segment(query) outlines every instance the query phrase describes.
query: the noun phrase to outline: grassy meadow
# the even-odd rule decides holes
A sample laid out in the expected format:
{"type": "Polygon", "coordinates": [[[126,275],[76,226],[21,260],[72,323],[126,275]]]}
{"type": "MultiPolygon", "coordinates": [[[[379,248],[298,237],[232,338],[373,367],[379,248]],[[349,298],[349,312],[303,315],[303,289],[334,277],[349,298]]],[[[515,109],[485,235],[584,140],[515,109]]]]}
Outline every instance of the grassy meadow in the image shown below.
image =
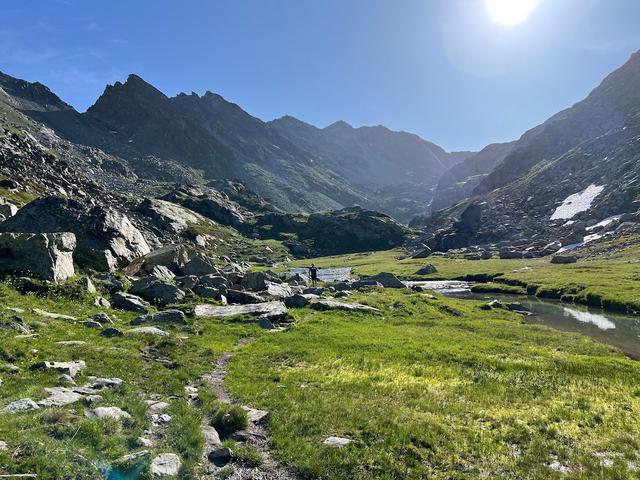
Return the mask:
{"type": "Polygon", "coordinates": [[[439,298],[432,300],[420,294],[379,290],[353,299],[382,309],[382,315],[296,310],[296,326],[288,332],[265,336],[239,352],[232,363],[228,383],[234,393],[257,407],[269,410],[274,453],[306,478],[329,479],[546,479],[550,478],[593,479],[636,478],[635,468],[640,462],[640,365],[611,348],[578,335],[563,333],[542,326],[524,325],[520,316],[501,310],[483,311],[478,302],[439,298]],[[323,439],[334,435],[352,439],[351,444],[341,450],[323,445],[323,439]]]}
{"type": "MultiPolygon", "coordinates": [[[[292,262],[290,266],[306,266],[313,262],[320,267],[353,267],[355,274],[365,276],[385,271],[394,273],[402,278],[417,280],[444,279],[467,279],[494,282],[494,291],[500,290],[500,284],[507,284],[501,289],[506,293],[519,293],[508,286],[521,287],[522,291],[548,298],[554,298],[624,311],[640,311],[640,245],[634,244],[606,257],[598,256],[580,260],[574,264],[563,265],[551,264],[549,257],[530,259],[519,259],[505,260],[496,258],[474,261],[445,256],[433,256],[423,259],[407,258],[406,251],[400,250],[353,254],[292,262]],[[417,271],[426,264],[433,264],[438,272],[428,275],[416,275],[417,271]]],[[[606,243],[599,248],[607,248],[606,243]]]]}

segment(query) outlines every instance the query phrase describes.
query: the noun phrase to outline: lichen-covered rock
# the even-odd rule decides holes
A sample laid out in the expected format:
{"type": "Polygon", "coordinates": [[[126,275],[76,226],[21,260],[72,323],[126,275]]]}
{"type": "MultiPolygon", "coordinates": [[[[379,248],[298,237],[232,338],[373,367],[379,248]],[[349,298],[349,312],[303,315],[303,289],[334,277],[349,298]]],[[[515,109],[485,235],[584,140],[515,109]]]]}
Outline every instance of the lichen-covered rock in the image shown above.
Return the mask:
{"type": "Polygon", "coordinates": [[[0,272],[31,276],[46,280],[61,281],[74,275],[73,254],[76,244],[76,238],[74,233],[0,233],[0,272]]]}

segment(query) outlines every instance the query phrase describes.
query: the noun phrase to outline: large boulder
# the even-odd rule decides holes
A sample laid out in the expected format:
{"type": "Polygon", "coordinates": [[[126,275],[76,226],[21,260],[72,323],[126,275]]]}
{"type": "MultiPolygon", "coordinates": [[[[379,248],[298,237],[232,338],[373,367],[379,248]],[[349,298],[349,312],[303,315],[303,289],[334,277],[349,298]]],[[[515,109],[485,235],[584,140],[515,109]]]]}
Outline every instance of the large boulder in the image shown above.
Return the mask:
{"type": "Polygon", "coordinates": [[[576,256],[572,255],[561,254],[557,254],[552,257],[551,262],[553,264],[569,264],[576,263],[578,259],[577,258],[576,256]]]}
{"type": "Polygon", "coordinates": [[[185,296],[185,292],[176,286],[169,282],[156,277],[150,276],[137,281],[133,283],[130,289],[131,293],[139,296],[152,303],[159,305],[165,305],[177,303],[183,300],[185,296]]]}
{"type": "Polygon", "coordinates": [[[198,224],[204,220],[201,216],[182,206],[166,201],[157,199],[147,198],[142,201],[137,209],[147,217],[156,227],[176,233],[180,233],[186,230],[190,224],[198,224]]]}
{"type": "Polygon", "coordinates": [[[386,272],[382,272],[374,276],[368,277],[366,280],[377,282],[386,288],[406,288],[406,285],[395,276],[394,274],[386,272]]]}
{"type": "Polygon", "coordinates": [[[17,206],[8,201],[0,196],[0,222],[5,220],[15,215],[18,210],[17,206]]]}
{"type": "Polygon", "coordinates": [[[74,275],[73,254],[76,244],[76,238],[74,233],[50,233],[46,234],[26,233],[0,233],[0,271],[7,273],[15,273],[53,281],[62,281],[74,275]]]}
{"type": "Polygon", "coordinates": [[[125,292],[118,292],[113,295],[112,299],[112,303],[113,307],[124,310],[145,314],[149,312],[149,304],[139,297],[125,292]]]}
{"type": "Polygon", "coordinates": [[[175,273],[180,272],[182,268],[189,260],[189,254],[187,249],[184,245],[178,244],[172,244],[160,248],[151,252],[144,256],[136,259],[123,270],[128,275],[152,274],[157,267],[164,267],[175,273]]]}
{"type": "Polygon", "coordinates": [[[181,205],[201,215],[224,225],[239,227],[246,221],[243,213],[239,205],[232,201],[224,194],[214,189],[203,187],[181,187],[164,196],[163,200],[181,205]]]}
{"type": "Polygon", "coordinates": [[[16,215],[0,223],[0,232],[46,233],[63,232],[73,232],[77,239],[77,248],[73,258],[80,267],[101,270],[113,270],[128,263],[135,258],[149,253],[151,250],[141,232],[134,226],[126,215],[110,207],[101,205],[95,206],[75,200],[57,197],[42,197],[21,208],[16,215]]]}

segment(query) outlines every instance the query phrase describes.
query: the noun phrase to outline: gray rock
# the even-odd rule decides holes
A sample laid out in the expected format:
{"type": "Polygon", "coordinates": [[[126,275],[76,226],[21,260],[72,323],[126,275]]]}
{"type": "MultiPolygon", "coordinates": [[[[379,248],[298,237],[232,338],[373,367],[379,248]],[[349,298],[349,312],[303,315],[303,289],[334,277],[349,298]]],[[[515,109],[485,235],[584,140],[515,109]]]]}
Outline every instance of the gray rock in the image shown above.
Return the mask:
{"type": "Polygon", "coordinates": [[[5,406],[4,410],[6,413],[13,414],[26,411],[38,410],[40,407],[33,400],[29,398],[22,399],[12,402],[6,406],[5,406]]]}
{"type": "Polygon", "coordinates": [[[341,448],[345,447],[351,443],[352,443],[352,440],[347,438],[340,437],[334,436],[332,436],[327,438],[323,441],[324,446],[325,445],[335,448],[341,448]]]}
{"type": "Polygon", "coordinates": [[[184,265],[181,270],[183,275],[193,275],[198,277],[211,274],[220,275],[221,271],[215,266],[213,259],[207,258],[209,257],[196,256],[184,265]]]}
{"type": "Polygon", "coordinates": [[[207,298],[218,299],[223,295],[221,290],[217,288],[200,285],[195,285],[192,289],[193,293],[203,298],[207,298]]]}
{"type": "Polygon", "coordinates": [[[130,290],[131,293],[139,296],[152,303],[159,305],[164,305],[178,303],[183,300],[186,294],[176,286],[169,282],[155,277],[147,277],[133,283],[130,290]]]}
{"type": "Polygon", "coordinates": [[[193,289],[197,285],[199,281],[199,277],[192,275],[186,275],[184,276],[176,277],[175,280],[178,286],[185,289],[193,289]]]}
{"type": "Polygon", "coordinates": [[[136,259],[123,270],[127,275],[152,274],[156,266],[161,266],[166,267],[171,272],[176,273],[180,271],[189,260],[188,250],[185,246],[178,244],[172,244],[155,250],[141,257],[136,259]]]}
{"type": "Polygon", "coordinates": [[[170,334],[156,327],[137,327],[126,331],[127,334],[148,335],[158,336],[163,337],[170,334]]]}
{"type": "Polygon", "coordinates": [[[578,259],[576,256],[572,255],[555,254],[551,259],[551,263],[554,264],[569,264],[576,263],[578,259]]]}
{"type": "Polygon", "coordinates": [[[283,299],[292,295],[292,287],[285,283],[280,284],[271,282],[266,282],[267,284],[266,294],[270,297],[276,299],[283,299]]]}
{"type": "Polygon", "coordinates": [[[209,461],[218,467],[221,467],[226,465],[230,462],[233,457],[233,453],[231,449],[227,447],[221,447],[209,452],[208,457],[209,461]]]}
{"type": "Polygon", "coordinates": [[[555,241],[550,243],[543,247],[542,252],[543,255],[549,255],[553,254],[559,250],[562,246],[561,242],[557,241],[555,241]]]}
{"type": "Polygon", "coordinates": [[[174,477],[178,475],[181,467],[181,462],[178,456],[172,453],[164,453],[155,457],[152,461],[150,467],[150,472],[154,478],[159,478],[174,477]]]}
{"type": "Polygon", "coordinates": [[[203,221],[203,217],[184,207],[167,201],[153,198],[145,198],[138,207],[138,210],[151,220],[152,223],[157,227],[168,230],[174,233],[180,233],[186,230],[189,224],[197,224],[203,221]]]}
{"type": "Polygon", "coordinates": [[[113,294],[124,289],[124,284],[122,280],[115,275],[107,274],[95,274],[94,277],[95,282],[102,288],[113,294]]]}
{"type": "Polygon", "coordinates": [[[82,288],[88,293],[94,293],[97,291],[95,286],[91,280],[87,277],[81,277],[77,282],[78,285],[82,288]]]}
{"type": "Polygon", "coordinates": [[[242,315],[254,315],[252,316],[268,315],[270,319],[286,318],[287,313],[287,309],[284,303],[279,301],[272,301],[255,304],[243,305],[219,306],[205,304],[196,306],[193,314],[197,317],[220,317],[242,315]]]}
{"type": "Polygon", "coordinates": [[[91,317],[91,320],[103,324],[103,325],[108,324],[112,324],[113,322],[107,313],[101,312],[97,314],[96,314],[91,317]]]}
{"type": "Polygon", "coordinates": [[[228,302],[235,304],[253,304],[264,303],[265,299],[259,295],[255,293],[233,289],[229,289],[226,293],[227,298],[228,302]]]}
{"type": "Polygon", "coordinates": [[[104,401],[104,398],[100,395],[96,394],[92,394],[94,395],[87,395],[84,399],[84,403],[88,406],[94,406],[104,401]]]}
{"type": "Polygon", "coordinates": [[[155,277],[168,282],[172,281],[175,278],[175,274],[164,265],[158,265],[154,266],[150,273],[150,276],[155,277]]]}
{"type": "Polygon", "coordinates": [[[14,216],[18,212],[18,207],[12,203],[11,203],[5,199],[0,197],[0,222],[14,216]]]}
{"type": "Polygon", "coordinates": [[[111,308],[111,303],[107,300],[100,296],[98,296],[94,298],[94,305],[98,307],[105,308],[111,308]]]}
{"type": "Polygon", "coordinates": [[[367,278],[367,280],[376,282],[380,283],[383,287],[388,288],[406,288],[406,285],[395,276],[394,274],[386,272],[382,272],[378,274],[367,278]]]}
{"type": "Polygon", "coordinates": [[[109,327],[107,328],[101,332],[101,336],[108,338],[120,337],[124,336],[124,334],[120,329],[113,327],[109,327]]]}
{"type": "Polygon", "coordinates": [[[243,410],[247,413],[248,419],[251,423],[260,423],[266,421],[269,414],[269,412],[265,410],[256,409],[246,406],[242,406],[243,410]]]}
{"type": "Polygon", "coordinates": [[[74,275],[73,254],[76,244],[76,236],[71,233],[0,233],[0,271],[7,273],[26,275],[57,282],[62,281],[74,275]]]}
{"type": "Polygon", "coordinates": [[[0,232],[37,232],[41,233],[72,232],[78,238],[74,259],[80,267],[101,270],[113,270],[128,263],[135,258],[149,253],[150,249],[143,235],[124,214],[112,208],[60,197],[41,197],[21,208],[15,216],[0,224],[0,232]]]}
{"type": "Polygon", "coordinates": [[[311,308],[315,310],[322,311],[333,310],[356,311],[372,313],[378,313],[381,311],[373,307],[355,303],[346,303],[329,300],[319,300],[311,303],[311,308]]]}
{"type": "Polygon", "coordinates": [[[72,385],[76,385],[75,384],[74,378],[67,374],[63,374],[59,376],[57,380],[62,383],[67,383],[72,385]]]}
{"type": "Polygon", "coordinates": [[[202,431],[205,441],[205,452],[209,452],[214,448],[220,446],[222,443],[219,435],[215,428],[208,425],[202,426],[202,431]]]}
{"type": "Polygon", "coordinates": [[[49,407],[59,407],[75,403],[83,399],[83,395],[76,392],[72,389],[64,387],[54,387],[50,388],[45,388],[45,392],[50,396],[37,402],[39,406],[44,408],[49,407]]]}
{"type": "Polygon", "coordinates": [[[412,258],[416,259],[420,259],[429,257],[432,253],[432,249],[427,246],[425,246],[422,250],[415,254],[414,254],[412,258]]]}
{"type": "Polygon", "coordinates": [[[346,282],[339,282],[335,284],[334,287],[337,291],[349,291],[353,289],[353,287],[350,283],[346,282]]]}
{"type": "Polygon", "coordinates": [[[32,365],[31,370],[50,370],[59,372],[65,374],[69,375],[73,378],[79,374],[82,370],[86,368],[86,363],[81,360],[65,362],[54,362],[44,361],[38,362],[32,365]]]}
{"type": "Polygon", "coordinates": [[[184,312],[177,310],[167,310],[138,317],[131,322],[132,325],[141,325],[147,323],[157,324],[161,323],[170,324],[186,324],[186,318],[184,312]]]}
{"type": "Polygon", "coordinates": [[[3,441],[0,441],[0,451],[4,451],[5,452],[9,450],[9,447],[7,443],[3,441]]]}
{"type": "Polygon", "coordinates": [[[113,295],[112,300],[113,306],[120,309],[125,310],[141,313],[148,313],[149,309],[148,310],[149,304],[139,297],[138,296],[123,292],[118,292],[113,295]]]}
{"type": "Polygon", "coordinates": [[[369,279],[362,279],[355,281],[352,283],[352,287],[356,289],[367,288],[374,288],[383,287],[383,285],[377,281],[369,279]]]}
{"type": "Polygon", "coordinates": [[[335,297],[338,298],[347,298],[351,296],[351,292],[349,291],[340,291],[336,293],[335,297]]]}
{"type": "Polygon", "coordinates": [[[296,294],[291,296],[284,299],[285,305],[289,308],[303,308],[309,305],[310,301],[308,297],[302,294],[296,294]]]}
{"type": "Polygon", "coordinates": [[[61,314],[54,313],[45,311],[37,308],[33,308],[32,311],[37,314],[44,317],[54,319],[59,319],[63,320],[76,321],[77,319],[78,318],[72,316],[61,314]]]}
{"type": "Polygon", "coordinates": [[[435,266],[431,264],[427,264],[415,272],[416,275],[427,275],[432,274],[437,272],[437,268],[435,266]]]}
{"type": "Polygon", "coordinates": [[[502,259],[519,259],[523,258],[524,255],[522,251],[515,249],[511,247],[506,246],[501,248],[500,247],[499,256],[502,259]]]}
{"type": "Polygon", "coordinates": [[[199,277],[198,284],[203,286],[215,288],[220,288],[222,287],[226,289],[230,286],[229,282],[226,277],[213,274],[209,274],[211,275],[206,275],[199,277]]]}
{"type": "Polygon", "coordinates": [[[270,272],[264,271],[255,271],[253,272],[247,272],[244,276],[241,284],[243,288],[247,290],[258,291],[262,291],[267,290],[268,286],[267,282],[280,283],[279,279],[270,272]]]}
{"type": "Polygon", "coordinates": [[[125,419],[131,418],[131,415],[118,407],[98,407],[88,411],[85,414],[88,418],[93,419],[109,418],[117,421],[125,419]]]}
{"type": "Polygon", "coordinates": [[[92,320],[86,320],[81,323],[86,327],[89,328],[101,329],[102,328],[102,324],[96,321],[92,320]]]}

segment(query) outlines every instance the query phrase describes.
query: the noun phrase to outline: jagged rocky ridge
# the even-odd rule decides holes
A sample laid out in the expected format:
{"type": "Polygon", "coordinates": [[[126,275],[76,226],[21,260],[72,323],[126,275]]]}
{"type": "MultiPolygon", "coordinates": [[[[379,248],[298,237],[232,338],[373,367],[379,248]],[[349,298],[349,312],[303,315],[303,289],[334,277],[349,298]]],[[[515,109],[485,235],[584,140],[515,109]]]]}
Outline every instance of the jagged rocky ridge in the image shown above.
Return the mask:
{"type": "Polygon", "coordinates": [[[136,75],[130,75],[126,82],[109,85],[94,105],[80,114],[41,84],[27,82],[2,74],[0,78],[0,86],[8,95],[11,106],[52,129],[60,136],[76,144],[98,148],[121,161],[113,166],[118,169],[127,168],[142,180],[150,180],[201,184],[207,181],[240,179],[251,189],[274,205],[289,211],[306,212],[340,208],[357,204],[398,214],[405,221],[424,209],[424,201],[414,200],[409,208],[402,202],[403,192],[413,185],[423,185],[423,191],[433,187],[442,172],[467,156],[469,152],[451,154],[417,136],[380,127],[353,129],[342,121],[324,129],[318,129],[290,117],[267,123],[250,115],[238,106],[213,93],[167,96],[136,75]],[[387,188],[385,201],[378,201],[379,188],[387,188]]]}

